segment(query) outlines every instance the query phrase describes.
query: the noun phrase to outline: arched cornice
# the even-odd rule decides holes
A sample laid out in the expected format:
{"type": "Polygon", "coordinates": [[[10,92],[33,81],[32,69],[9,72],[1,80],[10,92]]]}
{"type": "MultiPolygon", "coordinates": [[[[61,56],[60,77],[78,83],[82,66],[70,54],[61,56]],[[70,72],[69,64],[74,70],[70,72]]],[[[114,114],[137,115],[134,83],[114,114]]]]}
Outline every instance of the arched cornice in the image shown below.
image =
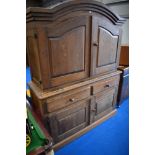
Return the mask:
{"type": "Polygon", "coordinates": [[[94,0],[69,0],[62,3],[57,4],[53,6],[45,8],[36,7],[30,8],[27,9],[27,22],[34,21],[53,21],[58,18],[64,16],[73,12],[78,12],[80,11],[88,13],[88,14],[93,13],[97,13],[105,17],[110,20],[113,24],[118,25],[120,25],[124,23],[125,19],[122,18],[111,11],[107,6],[100,2],[98,2],[94,0]]]}

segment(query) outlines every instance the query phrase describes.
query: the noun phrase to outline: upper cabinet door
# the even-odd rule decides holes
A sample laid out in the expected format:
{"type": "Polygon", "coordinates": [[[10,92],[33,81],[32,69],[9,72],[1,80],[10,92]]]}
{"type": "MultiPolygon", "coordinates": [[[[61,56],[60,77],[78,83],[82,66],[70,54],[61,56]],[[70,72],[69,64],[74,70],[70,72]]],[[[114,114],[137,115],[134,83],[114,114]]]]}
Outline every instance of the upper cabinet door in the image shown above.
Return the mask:
{"type": "Polygon", "coordinates": [[[91,50],[92,54],[91,63],[91,75],[93,75],[110,72],[110,71],[115,70],[117,69],[119,57],[120,50],[119,45],[120,47],[121,33],[120,28],[116,26],[107,20],[101,17],[94,17],[93,15],[92,20],[92,35],[91,50]]]}
{"type": "Polygon", "coordinates": [[[47,79],[51,85],[51,87],[56,86],[57,86],[82,79],[89,77],[89,55],[90,51],[89,47],[90,47],[89,39],[90,37],[89,18],[84,16],[80,16],[82,17],[77,17],[66,19],[62,21],[54,22],[54,24],[47,24],[45,28],[43,30],[39,30],[41,40],[40,41],[40,46],[42,50],[45,49],[43,52],[45,58],[43,63],[47,65],[42,65],[43,69],[44,70],[48,71],[47,79]]]}

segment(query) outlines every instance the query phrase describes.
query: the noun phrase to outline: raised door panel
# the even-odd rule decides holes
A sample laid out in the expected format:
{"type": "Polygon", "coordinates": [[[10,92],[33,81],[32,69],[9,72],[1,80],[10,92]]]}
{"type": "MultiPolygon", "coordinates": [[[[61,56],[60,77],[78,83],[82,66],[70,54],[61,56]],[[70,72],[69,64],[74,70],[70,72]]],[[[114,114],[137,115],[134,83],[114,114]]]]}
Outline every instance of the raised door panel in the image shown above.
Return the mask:
{"type": "Polygon", "coordinates": [[[100,26],[98,30],[99,32],[99,44],[97,52],[97,67],[100,67],[112,64],[116,62],[117,47],[118,37],[119,36],[113,36],[110,32],[105,29],[101,27],[100,26]]]}
{"type": "Polygon", "coordinates": [[[98,74],[103,73],[109,72],[113,70],[116,70],[118,64],[119,54],[120,46],[119,48],[120,40],[120,36],[121,32],[119,28],[115,26],[111,23],[103,19],[103,20],[98,17],[93,17],[92,24],[92,63],[92,67],[91,74],[94,75],[98,74]]]}
{"type": "Polygon", "coordinates": [[[58,38],[49,38],[50,51],[50,61],[51,75],[52,77],[56,77],[65,75],[73,73],[80,72],[84,71],[84,65],[85,59],[84,61],[85,51],[85,27],[83,26],[76,28],[64,34],[62,37],[58,38]]]}
{"type": "Polygon", "coordinates": [[[93,122],[99,119],[105,115],[109,113],[108,112],[112,111],[114,108],[115,92],[115,88],[113,88],[109,90],[105,92],[105,91],[99,93],[95,95],[94,99],[92,100],[91,109],[91,122],[93,122]]]}
{"type": "Polygon", "coordinates": [[[50,124],[50,130],[54,139],[55,143],[56,143],[70,136],[84,128],[89,124],[89,100],[85,100],[87,101],[82,101],[75,103],[75,105],[69,107],[59,111],[55,113],[49,118],[50,124]]]}
{"type": "Polygon", "coordinates": [[[42,40],[40,40],[40,45],[41,43],[43,47],[39,46],[43,49],[46,49],[46,53],[45,50],[44,51],[43,56],[46,57],[46,61],[43,62],[47,65],[42,66],[42,70],[44,70],[48,71],[48,75],[45,75],[48,79],[50,82],[50,87],[58,86],[79,80],[89,77],[90,72],[89,69],[89,58],[90,44],[89,46],[90,40],[90,19],[89,17],[81,16],[82,17],[77,17],[60,20],[49,24],[46,24],[43,30],[39,30],[39,32],[44,31],[43,33],[42,40]],[[45,68],[44,67],[44,66],[49,66],[45,68]],[[43,39],[44,37],[44,42],[42,41],[43,39]]]}

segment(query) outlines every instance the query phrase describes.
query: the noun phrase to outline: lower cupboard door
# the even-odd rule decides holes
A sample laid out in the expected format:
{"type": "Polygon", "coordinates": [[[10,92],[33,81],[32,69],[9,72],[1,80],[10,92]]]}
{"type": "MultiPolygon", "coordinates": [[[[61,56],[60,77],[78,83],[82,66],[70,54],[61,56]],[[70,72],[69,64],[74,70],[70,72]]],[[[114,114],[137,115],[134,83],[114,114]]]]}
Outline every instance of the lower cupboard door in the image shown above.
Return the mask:
{"type": "Polygon", "coordinates": [[[89,100],[85,100],[87,101],[82,101],[74,103],[74,105],[67,107],[64,109],[58,111],[53,114],[48,118],[49,120],[50,131],[55,143],[56,143],[72,135],[82,129],[86,127],[89,123],[89,100]]]}
{"type": "Polygon", "coordinates": [[[113,106],[114,102],[115,92],[115,88],[112,88],[112,89],[106,92],[101,92],[97,94],[96,95],[93,101],[93,104],[91,106],[91,112],[92,114],[90,115],[94,116],[90,118],[92,118],[91,122],[93,122],[101,118],[110,112],[115,108],[113,106]]]}

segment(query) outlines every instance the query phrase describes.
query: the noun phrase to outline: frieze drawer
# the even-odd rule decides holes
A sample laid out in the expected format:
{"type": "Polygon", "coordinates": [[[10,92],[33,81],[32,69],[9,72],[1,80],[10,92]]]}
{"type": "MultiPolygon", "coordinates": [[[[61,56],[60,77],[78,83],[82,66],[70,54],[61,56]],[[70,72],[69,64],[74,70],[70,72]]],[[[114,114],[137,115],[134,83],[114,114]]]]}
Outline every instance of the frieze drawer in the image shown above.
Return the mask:
{"type": "Polygon", "coordinates": [[[92,94],[95,94],[106,90],[118,85],[119,83],[119,76],[116,76],[105,80],[99,81],[101,82],[96,83],[93,85],[93,89],[92,94]]]}
{"type": "Polygon", "coordinates": [[[57,110],[58,110],[67,106],[74,104],[79,101],[84,99],[90,97],[90,87],[85,87],[83,88],[74,90],[64,93],[66,94],[61,94],[54,97],[52,97],[48,99],[47,100],[47,112],[51,112],[57,110]]]}

